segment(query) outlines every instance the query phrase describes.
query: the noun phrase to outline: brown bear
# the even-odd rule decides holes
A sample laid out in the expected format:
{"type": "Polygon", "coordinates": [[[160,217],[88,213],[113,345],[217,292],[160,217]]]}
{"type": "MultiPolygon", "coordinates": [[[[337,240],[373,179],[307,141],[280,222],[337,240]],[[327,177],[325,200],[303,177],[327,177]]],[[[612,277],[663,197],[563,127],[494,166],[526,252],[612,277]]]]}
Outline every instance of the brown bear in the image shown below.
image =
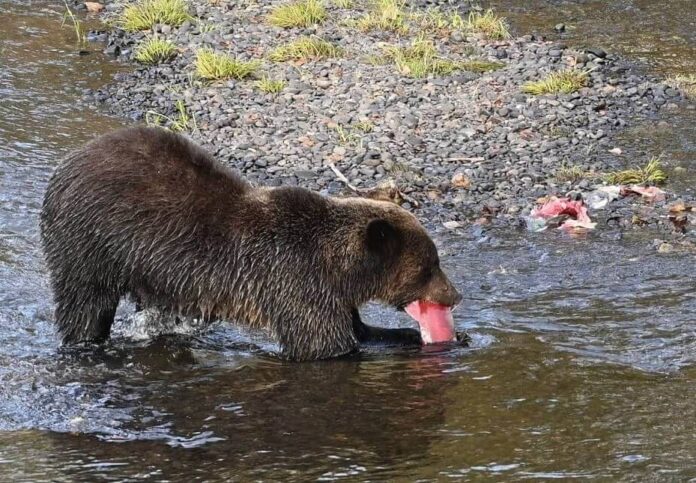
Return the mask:
{"type": "Polygon", "coordinates": [[[129,295],[141,306],[153,307],[178,315],[235,321],[266,330],[278,341],[283,356],[296,361],[335,357],[355,351],[361,343],[419,345],[434,326],[452,324],[449,309],[462,299],[441,269],[435,245],[414,216],[395,204],[360,198],[330,198],[298,187],[256,188],[184,137],[158,128],[127,128],[100,137],[63,160],[49,182],[41,215],[41,233],[56,305],[55,320],[64,344],[107,340],[120,298],[129,295]],[[408,310],[421,323],[421,330],[376,328],[362,323],[357,308],[374,299],[401,309],[421,304],[435,304],[445,311],[408,310]]]}

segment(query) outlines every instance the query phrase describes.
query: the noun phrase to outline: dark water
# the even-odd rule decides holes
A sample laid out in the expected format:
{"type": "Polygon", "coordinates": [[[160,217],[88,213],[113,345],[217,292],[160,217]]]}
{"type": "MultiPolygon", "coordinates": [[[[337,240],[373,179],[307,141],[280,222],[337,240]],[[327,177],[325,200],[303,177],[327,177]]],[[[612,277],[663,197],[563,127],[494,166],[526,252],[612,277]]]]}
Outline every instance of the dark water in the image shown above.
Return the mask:
{"type": "MultiPolygon", "coordinates": [[[[446,266],[466,297],[456,316],[458,328],[470,331],[474,348],[426,353],[374,352],[331,362],[292,364],[234,347],[255,337],[224,326],[196,337],[138,338],[133,330],[121,327],[112,346],[89,354],[60,354],[52,328],[50,296],[38,246],[37,215],[47,178],[61,155],[120,122],[76,107],[76,87],[104,83],[115,67],[96,53],[80,57],[68,30],[60,30],[60,5],[45,2],[0,2],[0,231],[0,481],[197,480],[493,480],[596,479],[602,481],[685,481],[696,476],[696,295],[692,255],[656,255],[650,234],[629,234],[620,240],[605,227],[586,238],[571,238],[555,233],[532,235],[514,230],[483,232],[467,229],[461,237],[437,236],[446,266]]],[[[685,66],[694,66],[693,31],[684,27],[683,19],[693,17],[690,1],[661,2],[660,31],[646,41],[681,55],[685,66]],[[689,41],[661,42],[677,35],[689,41]]],[[[606,17],[620,5],[650,8],[651,2],[525,2],[526,8],[546,8],[539,28],[557,17],[570,24],[566,10],[578,13],[578,28],[602,30],[606,17]]],[[[641,139],[649,147],[659,146],[687,168],[695,162],[693,126],[674,118],[674,134],[641,139]]],[[[616,30],[602,42],[623,49],[624,41],[612,35],[630,34],[640,15],[616,15],[616,30]]],[[[388,310],[370,309],[365,317],[378,325],[404,325],[410,323],[388,310]]],[[[518,11],[523,2],[507,2],[518,11]]]]}

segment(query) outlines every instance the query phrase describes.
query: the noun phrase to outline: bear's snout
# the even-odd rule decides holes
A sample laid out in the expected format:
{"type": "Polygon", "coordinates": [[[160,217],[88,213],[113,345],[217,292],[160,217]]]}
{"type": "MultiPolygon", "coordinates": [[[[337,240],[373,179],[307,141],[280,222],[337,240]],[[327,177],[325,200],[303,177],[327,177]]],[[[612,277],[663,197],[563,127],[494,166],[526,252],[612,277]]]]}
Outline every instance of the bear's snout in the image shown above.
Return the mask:
{"type": "Polygon", "coordinates": [[[424,298],[433,302],[443,305],[452,307],[459,304],[462,300],[462,296],[453,285],[441,269],[438,268],[428,285],[426,291],[424,298]]]}

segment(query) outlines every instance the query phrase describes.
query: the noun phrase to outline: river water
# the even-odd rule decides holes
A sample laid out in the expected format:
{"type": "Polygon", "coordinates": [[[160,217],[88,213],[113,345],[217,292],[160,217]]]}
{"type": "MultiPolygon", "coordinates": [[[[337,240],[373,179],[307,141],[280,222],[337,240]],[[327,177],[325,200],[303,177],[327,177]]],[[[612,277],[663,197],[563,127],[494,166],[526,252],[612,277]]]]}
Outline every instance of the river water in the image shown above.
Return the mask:
{"type": "MultiPolygon", "coordinates": [[[[122,122],[76,105],[81,87],[102,85],[119,68],[96,52],[81,56],[67,29],[60,29],[61,5],[50,2],[0,2],[0,349],[0,481],[253,480],[492,480],[598,479],[604,481],[685,481],[696,476],[696,295],[692,255],[657,255],[649,232],[621,235],[605,227],[589,236],[572,238],[557,233],[531,234],[515,230],[464,230],[462,236],[437,235],[445,265],[466,298],[456,315],[457,326],[473,337],[473,348],[433,352],[372,352],[342,360],[300,364],[284,363],[262,353],[239,348],[254,337],[223,326],[197,337],[137,338],[121,327],[113,343],[102,350],[80,354],[60,352],[50,319],[52,307],[38,240],[38,214],[47,179],[61,155],[122,122]]],[[[600,39],[602,47],[621,50],[660,72],[693,71],[696,61],[692,1],[500,1],[492,3],[511,16],[518,31],[547,30],[560,21],[574,26],[569,43],[600,39]]],[[[673,115],[671,132],[634,136],[647,150],[659,149],[682,166],[693,168],[695,135],[690,111],[673,115]]],[[[365,318],[378,325],[405,325],[409,322],[389,311],[371,308],[365,318]]],[[[689,177],[675,183],[687,190],[689,177]]]]}

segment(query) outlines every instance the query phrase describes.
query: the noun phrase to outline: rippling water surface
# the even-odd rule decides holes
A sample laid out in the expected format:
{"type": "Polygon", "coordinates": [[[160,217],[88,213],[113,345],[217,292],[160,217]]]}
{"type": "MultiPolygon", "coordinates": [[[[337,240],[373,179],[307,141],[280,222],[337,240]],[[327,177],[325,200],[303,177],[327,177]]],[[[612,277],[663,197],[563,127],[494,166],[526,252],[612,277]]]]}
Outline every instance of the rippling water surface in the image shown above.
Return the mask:
{"type": "MultiPolygon", "coordinates": [[[[330,362],[288,364],[243,346],[259,337],[222,326],[203,335],[142,339],[121,325],[114,343],[100,351],[80,354],[59,352],[50,319],[52,306],[38,243],[37,216],[47,179],[60,156],[96,135],[118,126],[120,121],[77,107],[78,88],[107,82],[116,67],[96,52],[83,56],[60,25],[61,8],[58,3],[6,1],[0,4],[0,241],[0,478],[4,481],[191,480],[480,479],[499,481],[579,478],[681,481],[696,477],[696,364],[696,309],[693,256],[655,254],[649,233],[619,237],[603,228],[587,238],[569,238],[560,234],[468,229],[459,236],[436,235],[448,269],[466,297],[457,314],[457,325],[473,335],[473,348],[419,353],[375,352],[330,362]]],[[[640,52],[622,38],[640,27],[647,43],[678,54],[683,65],[695,66],[693,31],[681,20],[693,17],[689,1],[660,2],[665,10],[657,13],[650,2],[532,2],[500,2],[498,8],[511,10],[515,22],[530,29],[561,21],[578,24],[575,32],[604,32],[601,42],[638,56],[640,52]]],[[[674,120],[674,133],[642,139],[649,146],[658,146],[686,166],[695,161],[693,124],[686,111],[674,120]]],[[[387,310],[369,309],[365,317],[380,325],[404,325],[410,322],[387,310]]],[[[670,55],[662,51],[654,62],[660,70],[670,55]]]]}

